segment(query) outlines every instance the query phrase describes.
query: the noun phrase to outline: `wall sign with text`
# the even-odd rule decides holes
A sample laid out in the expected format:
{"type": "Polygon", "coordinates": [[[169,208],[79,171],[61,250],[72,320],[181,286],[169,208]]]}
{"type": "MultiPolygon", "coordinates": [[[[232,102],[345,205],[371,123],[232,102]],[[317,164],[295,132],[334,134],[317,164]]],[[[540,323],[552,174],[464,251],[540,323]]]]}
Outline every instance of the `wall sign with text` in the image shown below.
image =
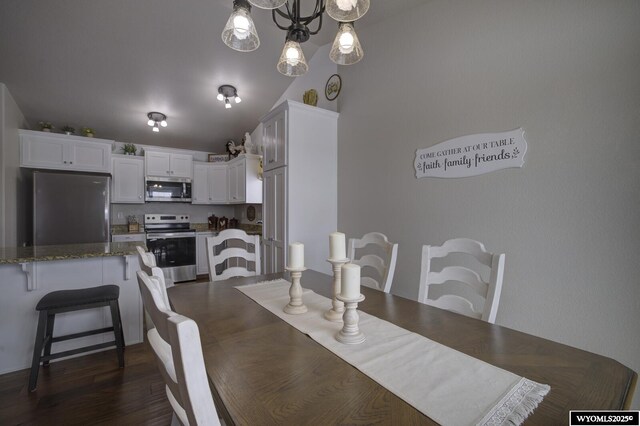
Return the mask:
{"type": "Polygon", "coordinates": [[[428,148],[416,150],[415,164],[416,178],[429,177],[452,178],[474,176],[506,168],[519,168],[523,166],[527,147],[522,127],[514,130],[500,133],[489,133],[469,135],[451,139],[428,148]]]}

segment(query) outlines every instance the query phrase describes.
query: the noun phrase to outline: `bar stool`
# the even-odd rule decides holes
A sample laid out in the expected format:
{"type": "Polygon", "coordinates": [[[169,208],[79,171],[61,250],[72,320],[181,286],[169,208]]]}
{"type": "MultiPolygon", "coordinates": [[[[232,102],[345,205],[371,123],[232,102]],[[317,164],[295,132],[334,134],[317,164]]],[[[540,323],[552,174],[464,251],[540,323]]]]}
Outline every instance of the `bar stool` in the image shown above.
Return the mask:
{"type": "Polygon", "coordinates": [[[35,391],[41,361],[46,368],[50,360],[104,348],[116,345],[119,365],[120,369],[124,367],[124,338],[118,302],[120,288],[116,285],[104,285],[96,287],[76,290],[64,290],[51,292],[41,298],[36,307],[39,312],[39,318],[34,349],[29,381],[29,391],[35,391]],[[112,326],[83,332],[53,337],[55,315],[61,313],[95,308],[109,306],[111,312],[112,326]],[[51,354],[52,343],[108,332],[113,331],[116,340],[57,353],[51,354]],[[44,355],[41,354],[44,347],[44,355]]]}

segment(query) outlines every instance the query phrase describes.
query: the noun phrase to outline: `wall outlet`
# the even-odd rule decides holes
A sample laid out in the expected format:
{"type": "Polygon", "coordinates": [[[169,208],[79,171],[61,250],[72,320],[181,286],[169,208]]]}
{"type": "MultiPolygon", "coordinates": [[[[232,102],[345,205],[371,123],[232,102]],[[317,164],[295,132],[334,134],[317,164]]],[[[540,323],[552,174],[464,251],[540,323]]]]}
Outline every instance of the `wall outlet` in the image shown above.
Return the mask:
{"type": "Polygon", "coordinates": [[[124,219],[124,213],[122,212],[118,212],[117,214],[117,218],[120,219],[124,219]]]}

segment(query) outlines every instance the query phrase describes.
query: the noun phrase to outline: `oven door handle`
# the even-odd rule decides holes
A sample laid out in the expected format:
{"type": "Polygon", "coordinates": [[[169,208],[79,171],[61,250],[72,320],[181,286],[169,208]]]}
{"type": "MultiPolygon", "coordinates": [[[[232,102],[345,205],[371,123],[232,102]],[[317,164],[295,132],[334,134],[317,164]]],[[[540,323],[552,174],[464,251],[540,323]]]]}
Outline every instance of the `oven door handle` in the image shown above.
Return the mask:
{"type": "Polygon", "coordinates": [[[186,233],[180,232],[182,233],[151,233],[147,234],[147,240],[161,239],[172,238],[195,238],[195,233],[186,233]]]}

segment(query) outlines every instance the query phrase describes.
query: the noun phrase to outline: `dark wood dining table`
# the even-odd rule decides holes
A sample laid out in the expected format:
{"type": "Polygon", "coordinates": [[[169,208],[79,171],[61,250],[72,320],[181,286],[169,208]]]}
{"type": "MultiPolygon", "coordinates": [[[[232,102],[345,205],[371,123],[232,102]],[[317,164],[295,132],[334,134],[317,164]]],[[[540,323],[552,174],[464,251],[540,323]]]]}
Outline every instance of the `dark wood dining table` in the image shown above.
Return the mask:
{"type": "MultiPolygon", "coordinates": [[[[289,277],[284,273],[221,281],[178,285],[167,290],[174,311],[194,319],[199,327],[207,371],[218,413],[227,424],[251,425],[274,424],[298,425],[353,424],[436,424],[432,420],[359,371],[234,288],[239,285],[289,277]]],[[[612,359],[541,338],[432,307],[401,297],[362,287],[362,292],[366,297],[358,309],[488,363],[537,382],[550,385],[551,390],[525,423],[533,425],[568,424],[569,410],[585,409],[610,410],[623,409],[630,404],[637,377],[635,372],[612,359]]],[[[302,276],[301,285],[327,297],[331,297],[332,277],[308,269],[302,276]]]]}

